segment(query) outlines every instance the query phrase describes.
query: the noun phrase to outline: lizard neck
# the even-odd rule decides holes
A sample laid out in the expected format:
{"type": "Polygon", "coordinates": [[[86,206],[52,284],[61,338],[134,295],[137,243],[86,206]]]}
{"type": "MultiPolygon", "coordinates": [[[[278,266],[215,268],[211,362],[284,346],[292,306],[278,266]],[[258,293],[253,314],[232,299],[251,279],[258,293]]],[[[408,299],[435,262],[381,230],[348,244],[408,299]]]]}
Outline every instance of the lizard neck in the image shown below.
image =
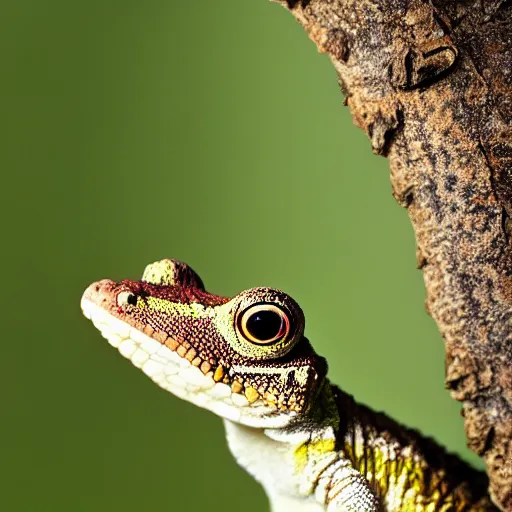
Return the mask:
{"type": "Polygon", "coordinates": [[[327,467],[336,457],[336,432],[338,428],[339,418],[330,383],[326,380],[309,414],[280,429],[264,429],[247,427],[224,419],[228,445],[237,462],[263,486],[270,501],[273,512],[292,510],[299,512],[304,511],[313,512],[326,510],[324,505],[318,502],[313,493],[316,481],[316,475],[321,468],[317,463],[322,459],[323,467],[327,467]]]}
{"type": "MultiPolygon", "coordinates": [[[[368,483],[369,493],[377,497],[387,511],[408,510],[427,511],[434,507],[441,512],[452,510],[495,511],[487,496],[487,482],[484,474],[473,469],[457,457],[449,454],[431,439],[423,437],[417,432],[406,428],[382,414],[356,403],[352,397],[326,381],[309,414],[280,429],[256,429],[225,421],[228,444],[235,458],[265,489],[274,512],[289,510],[314,512],[324,511],[335,489],[325,487],[323,480],[327,478],[327,486],[332,486],[332,467],[339,473],[343,469],[354,480],[354,473],[368,483]]],[[[378,510],[372,507],[363,510],[378,510]]]]}
{"type": "Polygon", "coordinates": [[[228,445],[237,462],[241,466],[257,481],[262,485],[269,500],[271,512],[283,512],[292,510],[296,512],[321,512],[326,509],[315,500],[313,496],[301,493],[300,486],[301,476],[296,473],[294,461],[295,443],[284,441],[284,435],[279,439],[270,438],[264,429],[253,428],[224,420],[228,445]]]}

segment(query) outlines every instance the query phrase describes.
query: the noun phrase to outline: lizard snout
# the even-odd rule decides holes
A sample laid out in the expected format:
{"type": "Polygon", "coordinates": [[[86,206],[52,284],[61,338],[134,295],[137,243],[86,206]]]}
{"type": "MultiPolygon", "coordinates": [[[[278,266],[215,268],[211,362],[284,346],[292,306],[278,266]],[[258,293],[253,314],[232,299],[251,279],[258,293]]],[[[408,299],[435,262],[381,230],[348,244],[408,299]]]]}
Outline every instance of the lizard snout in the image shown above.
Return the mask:
{"type": "Polygon", "coordinates": [[[104,307],[112,301],[112,292],[117,283],[109,279],[104,279],[100,281],[92,283],[84,292],[82,297],[81,304],[82,309],[85,312],[87,302],[95,304],[97,306],[104,307]]]}

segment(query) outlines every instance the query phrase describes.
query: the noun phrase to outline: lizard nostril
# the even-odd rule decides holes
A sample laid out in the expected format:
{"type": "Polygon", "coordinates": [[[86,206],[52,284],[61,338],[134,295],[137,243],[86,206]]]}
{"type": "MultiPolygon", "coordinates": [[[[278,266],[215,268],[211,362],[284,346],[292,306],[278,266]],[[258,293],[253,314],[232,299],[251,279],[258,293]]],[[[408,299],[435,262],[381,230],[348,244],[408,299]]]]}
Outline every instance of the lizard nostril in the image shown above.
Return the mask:
{"type": "Polygon", "coordinates": [[[118,306],[123,306],[127,305],[136,306],[137,304],[137,297],[134,293],[126,291],[123,291],[117,295],[117,302],[118,306]]]}

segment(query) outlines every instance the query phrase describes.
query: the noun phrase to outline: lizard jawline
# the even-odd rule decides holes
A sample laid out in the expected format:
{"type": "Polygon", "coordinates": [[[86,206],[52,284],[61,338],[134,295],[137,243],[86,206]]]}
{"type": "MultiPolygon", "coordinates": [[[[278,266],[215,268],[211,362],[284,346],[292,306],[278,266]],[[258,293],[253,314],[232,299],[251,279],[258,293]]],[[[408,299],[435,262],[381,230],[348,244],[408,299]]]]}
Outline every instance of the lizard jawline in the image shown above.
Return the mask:
{"type": "Polygon", "coordinates": [[[233,393],[228,385],[218,382],[205,375],[188,361],[166,346],[118,319],[87,299],[83,299],[81,305],[84,315],[89,318],[107,341],[135,366],[139,368],[158,385],[178,397],[182,398],[223,418],[252,428],[276,429],[283,428],[296,418],[296,412],[277,412],[263,404],[261,400],[249,404],[243,395],[233,393]]]}

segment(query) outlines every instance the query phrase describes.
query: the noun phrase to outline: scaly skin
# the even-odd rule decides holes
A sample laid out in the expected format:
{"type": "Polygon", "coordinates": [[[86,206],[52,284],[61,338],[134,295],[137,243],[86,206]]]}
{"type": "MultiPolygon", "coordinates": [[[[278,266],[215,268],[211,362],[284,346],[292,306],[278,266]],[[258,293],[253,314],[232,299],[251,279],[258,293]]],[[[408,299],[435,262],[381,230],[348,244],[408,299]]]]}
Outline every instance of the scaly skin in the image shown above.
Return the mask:
{"type": "Polygon", "coordinates": [[[432,441],[361,405],[328,381],[326,361],[316,354],[304,334],[304,315],[295,301],[281,291],[268,288],[256,288],[245,291],[230,299],[206,293],[200,278],[184,263],[166,259],[149,265],[140,281],[100,281],[87,288],[82,299],[82,309],[112,345],[160,386],[174,394],[213,412],[224,419],[229,447],[239,463],[261,483],[266,490],[273,511],[435,512],[496,511],[486,494],[487,478],[447,452],[432,441]]]}

